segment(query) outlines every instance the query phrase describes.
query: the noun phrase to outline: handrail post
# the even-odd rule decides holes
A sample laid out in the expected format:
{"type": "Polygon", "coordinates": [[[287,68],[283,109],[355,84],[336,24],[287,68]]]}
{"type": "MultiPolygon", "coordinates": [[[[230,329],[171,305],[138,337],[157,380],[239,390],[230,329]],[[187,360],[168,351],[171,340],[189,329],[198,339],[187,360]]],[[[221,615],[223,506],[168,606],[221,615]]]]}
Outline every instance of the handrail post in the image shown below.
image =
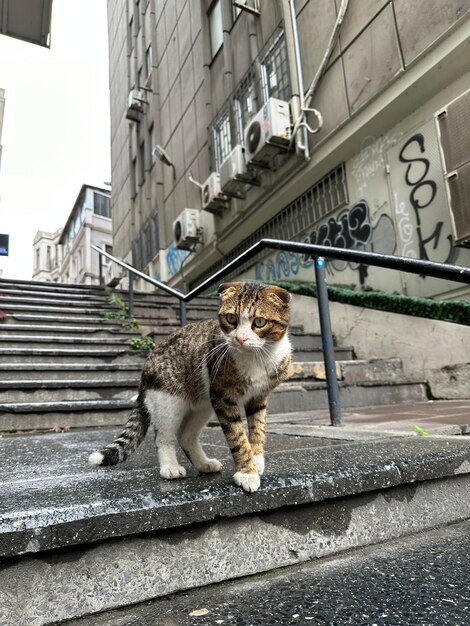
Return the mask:
{"type": "Polygon", "coordinates": [[[128,309],[129,317],[133,319],[134,307],[134,276],[133,272],[129,271],[129,286],[128,290],[129,294],[128,301],[128,309]]]}
{"type": "Polygon", "coordinates": [[[184,327],[187,323],[187,318],[186,303],[184,300],[180,299],[180,325],[184,327]]]}
{"type": "Polygon", "coordinates": [[[329,407],[330,421],[332,426],[343,426],[344,424],[341,411],[339,387],[336,370],[333,341],[329,308],[329,304],[327,287],[325,279],[325,259],[322,257],[315,257],[315,271],[317,295],[322,342],[329,407]]]}
{"type": "Polygon", "coordinates": [[[98,252],[99,266],[99,285],[102,286],[104,285],[103,266],[103,259],[101,254],[99,253],[98,252]]]}

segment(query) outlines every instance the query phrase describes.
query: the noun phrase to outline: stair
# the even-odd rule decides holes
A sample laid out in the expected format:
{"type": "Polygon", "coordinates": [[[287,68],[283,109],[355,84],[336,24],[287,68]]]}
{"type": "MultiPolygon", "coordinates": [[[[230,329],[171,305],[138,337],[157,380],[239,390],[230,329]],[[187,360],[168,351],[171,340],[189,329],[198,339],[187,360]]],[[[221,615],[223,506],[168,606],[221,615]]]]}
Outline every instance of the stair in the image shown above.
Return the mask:
{"type": "MultiPolygon", "coordinates": [[[[462,436],[418,436],[411,429],[390,433],[385,425],[374,429],[371,408],[361,423],[359,407],[375,404],[398,421],[401,404],[409,427],[422,416],[437,420],[439,404],[445,405],[449,419],[469,420],[470,403],[426,403],[426,385],[405,379],[400,359],[355,360],[353,347],[336,346],[337,368],[346,423],[345,429],[325,427],[328,420],[326,388],[320,338],[297,327],[290,329],[294,352],[293,376],[271,395],[267,428],[266,469],[259,491],[249,495],[232,483],[233,464],[220,427],[208,427],[203,434],[205,448],[223,464],[220,474],[200,476],[181,454],[180,460],[187,470],[186,479],[165,482],[159,475],[152,432],[126,463],[109,468],[89,466],[87,455],[115,438],[129,413],[145,355],[130,349],[129,340],[139,332],[125,330],[116,320],[100,317],[100,311],[113,312],[104,289],[28,282],[0,281],[0,430],[48,430],[53,432],[0,433],[0,624],[37,626],[55,623],[72,623],[87,615],[87,623],[119,623],[101,612],[132,606],[139,612],[140,604],[173,593],[251,575],[340,554],[349,549],[365,546],[470,518],[470,438],[462,436]]],[[[179,307],[167,296],[136,294],[136,316],[159,342],[177,325],[179,307]]],[[[203,298],[188,307],[188,320],[213,318],[218,302],[203,298]]],[[[195,613],[188,621],[206,623],[204,613],[195,613]]]]}
{"type": "MultiPolygon", "coordinates": [[[[111,316],[119,310],[109,302],[109,294],[103,288],[24,281],[0,280],[0,309],[4,314],[0,323],[0,431],[121,425],[126,420],[137,390],[145,354],[130,347],[130,340],[143,332],[151,334],[155,343],[162,342],[178,325],[179,303],[166,294],[134,293],[134,315],[140,326],[139,330],[129,330],[111,316]]],[[[399,359],[355,361],[353,347],[336,346],[337,371],[343,407],[353,407],[413,402],[426,400],[426,387],[422,382],[406,380],[399,359]]],[[[328,401],[323,362],[322,344],[320,335],[305,333],[301,327],[292,327],[290,333],[293,350],[293,377],[273,392],[270,401],[270,413],[274,415],[327,409],[328,401]]],[[[217,298],[199,297],[187,307],[188,322],[214,318],[218,305],[217,298]]]]}

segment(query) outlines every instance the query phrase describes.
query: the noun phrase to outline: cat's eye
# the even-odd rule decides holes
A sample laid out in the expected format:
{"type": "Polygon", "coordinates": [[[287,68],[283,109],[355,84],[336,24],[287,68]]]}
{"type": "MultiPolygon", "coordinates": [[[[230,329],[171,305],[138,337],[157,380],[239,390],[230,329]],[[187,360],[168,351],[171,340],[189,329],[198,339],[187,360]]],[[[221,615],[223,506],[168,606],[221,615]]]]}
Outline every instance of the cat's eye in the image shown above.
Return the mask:
{"type": "Polygon", "coordinates": [[[226,321],[230,324],[233,325],[235,325],[237,321],[237,318],[235,314],[231,313],[227,313],[225,316],[226,321]]]}
{"type": "Polygon", "coordinates": [[[262,317],[256,317],[253,322],[254,326],[257,328],[261,328],[265,326],[267,322],[268,321],[264,318],[262,317]]]}

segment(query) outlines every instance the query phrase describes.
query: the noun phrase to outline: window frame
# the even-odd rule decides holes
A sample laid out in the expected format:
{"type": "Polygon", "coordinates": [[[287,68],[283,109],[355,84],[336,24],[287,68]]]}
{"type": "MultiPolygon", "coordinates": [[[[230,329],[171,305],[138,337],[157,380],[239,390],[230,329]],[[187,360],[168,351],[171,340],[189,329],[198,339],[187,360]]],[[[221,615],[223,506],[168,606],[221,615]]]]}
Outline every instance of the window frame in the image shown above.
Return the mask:
{"type": "Polygon", "coordinates": [[[222,4],[221,0],[214,0],[207,12],[209,28],[209,37],[210,43],[211,61],[215,58],[223,45],[223,31],[222,8],[222,4]],[[217,27],[217,40],[214,36],[215,27],[217,27]]]}

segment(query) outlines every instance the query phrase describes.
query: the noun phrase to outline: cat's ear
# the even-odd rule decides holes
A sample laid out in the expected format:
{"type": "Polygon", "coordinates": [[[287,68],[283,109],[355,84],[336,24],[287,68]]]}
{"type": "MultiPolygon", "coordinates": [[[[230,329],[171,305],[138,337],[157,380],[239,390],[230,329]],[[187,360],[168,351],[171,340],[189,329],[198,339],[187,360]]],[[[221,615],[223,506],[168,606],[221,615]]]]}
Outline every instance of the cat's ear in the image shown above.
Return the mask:
{"type": "Polygon", "coordinates": [[[224,297],[230,296],[236,293],[239,289],[242,284],[243,283],[237,282],[232,282],[228,283],[224,283],[219,286],[218,290],[218,294],[224,297]]]}
{"type": "Polygon", "coordinates": [[[288,291],[280,287],[276,286],[269,286],[265,289],[267,290],[267,296],[277,303],[285,306],[289,304],[292,296],[288,291]]]}

